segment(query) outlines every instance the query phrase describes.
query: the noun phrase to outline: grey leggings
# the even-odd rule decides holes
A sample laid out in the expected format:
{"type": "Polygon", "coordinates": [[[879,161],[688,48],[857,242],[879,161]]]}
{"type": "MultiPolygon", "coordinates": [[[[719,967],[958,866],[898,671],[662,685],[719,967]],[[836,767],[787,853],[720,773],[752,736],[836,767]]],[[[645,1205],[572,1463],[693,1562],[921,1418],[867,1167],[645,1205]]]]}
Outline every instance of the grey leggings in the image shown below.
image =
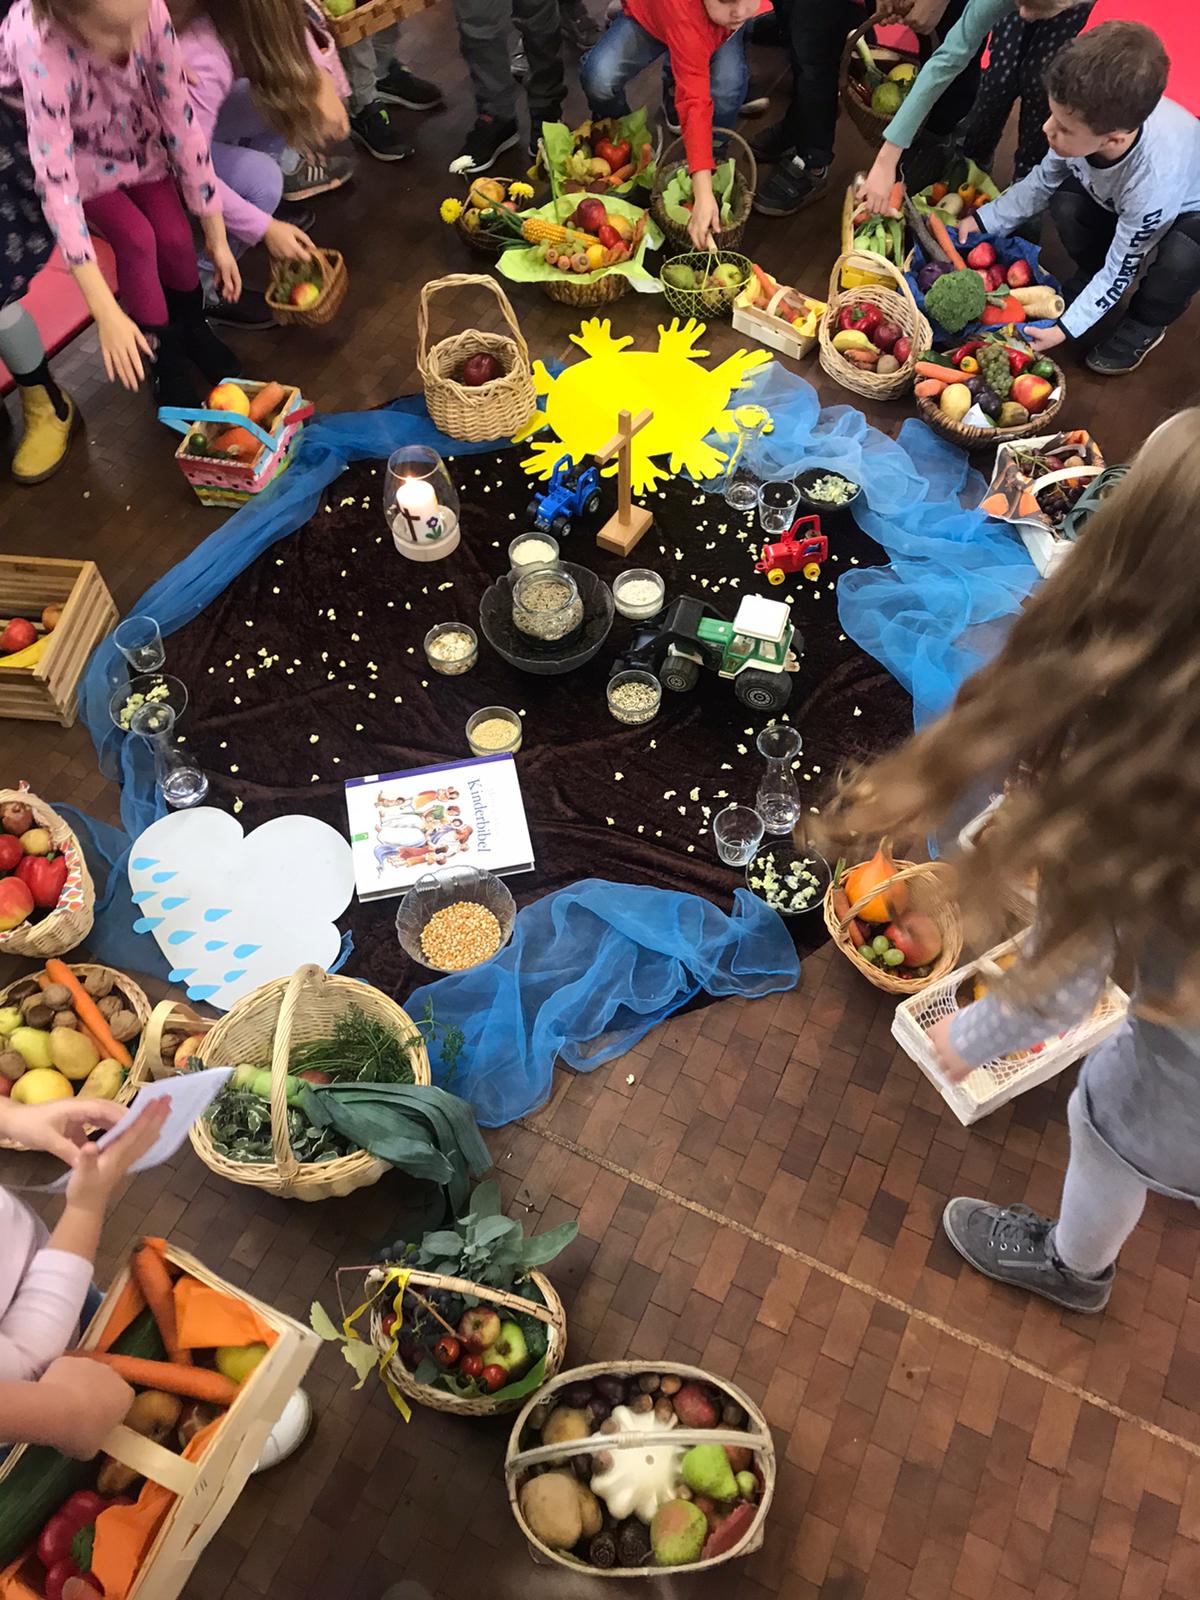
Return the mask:
{"type": "Polygon", "coordinates": [[[1070,1149],[1060,1214],[1053,1238],[1054,1251],[1068,1269],[1087,1276],[1099,1275],[1115,1262],[1121,1248],[1140,1220],[1147,1198],[1147,1186],[1105,1145],[1088,1122],[1082,1090],[1076,1087],[1068,1106],[1070,1149]]]}

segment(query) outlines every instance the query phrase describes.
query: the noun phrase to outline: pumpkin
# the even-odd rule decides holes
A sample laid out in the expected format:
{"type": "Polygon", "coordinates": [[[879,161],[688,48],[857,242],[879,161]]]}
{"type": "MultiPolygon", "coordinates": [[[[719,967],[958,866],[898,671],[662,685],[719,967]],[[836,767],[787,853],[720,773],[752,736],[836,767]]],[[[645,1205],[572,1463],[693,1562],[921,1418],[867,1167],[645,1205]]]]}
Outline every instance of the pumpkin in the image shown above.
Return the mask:
{"type": "Polygon", "coordinates": [[[847,871],[843,886],[850,905],[854,906],[864,899],[868,901],[855,913],[859,919],[873,923],[888,923],[905,909],[907,902],[907,886],[903,883],[893,884],[885,893],[873,893],[885,888],[895,876],[897,868],[891,856],[888,840],[882,840],[873,858],[847,871]]]}

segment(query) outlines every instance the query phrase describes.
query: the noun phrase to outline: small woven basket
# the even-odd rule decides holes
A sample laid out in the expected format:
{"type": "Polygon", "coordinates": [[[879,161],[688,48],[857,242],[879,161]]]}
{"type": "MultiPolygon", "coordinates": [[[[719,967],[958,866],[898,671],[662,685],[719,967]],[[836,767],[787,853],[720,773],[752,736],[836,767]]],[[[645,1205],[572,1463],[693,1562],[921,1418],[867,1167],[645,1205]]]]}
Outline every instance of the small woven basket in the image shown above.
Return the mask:
{"type": "Polygon", "coordinates": [[[270,1053],[273,1162],[258,1164],[236,1162],[215,1149],[206,1118],[194,1123],[189,1137],[199,1158],[218,1175],[270,1194],[309,1201],[346,1195],[376,1182],[389,1167],[363,1150],[325,1162],[302,1164],[296,1158],[288,1140],[286,1087],[292,1048],[328,1037],[338,1016],[353,1007],[369,1013],[404,1037],[417,1040],[409,1054],[416,1084],[431,1083],[428,1055],[414,1022],[400,1006],[370,985],[327,973],[317,965],[305,965],[286,979],[273,980],[240,999],[207,1034],[199,1057],[206,1066],[263,1060],[270,1053]]]}
{"type": "MultiPolygon", "coordinates": [[[[597,1436],[522,1449],[522,1440],[534,1408],[545,1406],[550,1395],[569,1385],[602,1376],[636,1377],[646,1374],[671,1375],[712,1388],[742,1409],[748,1418],[744,1429],[664,1427],[644,1432],[603,1435],[603,1450],[642,1452],[649,1448],[706,1444],[731,1445],[751,1450],[762,1479],[756,1515],[741,1539],[726,1552],[673,1569],[681,1579],[756,1552],[763,1544],[765,1523],[774,1495],[776,1472],[774,1441],[764,1415],[751,1398],[731,1382],[692,1365],[674,1361],[627,1360],[595,1363],[562,1372],[525,1403],[510,1432],[504,1465],[509,1504],[519,1528],[536,1563],[563,1566],[578,1577],[582,1566],[570,1552],[549,1547],[534,1534],[521,1511],[519,1494],[523,1482],[536,1467],[552,1467],[570,1470],[577,1457],[591,1453],[597,1446],[597,1436]]],[[[601,1568],[585,1564],[582,1569],[587,1578],[599,1579],[662,1579],[665,1568],[651,1563],[646,1566],[601,1568]]],[[[731,1596],[738,1592],[735,1586],[718,1591],[731,1596]]]]}
{"type": "Polygon", "coordinates": [[[16,790],[0,789],[0,806],[14,802],[27,804],[33,813],[36,824],[49,832],[55,849],[66,857],[67,876],[57,905],[40,921],[20,925],[0,934],[0,955],[23,956],[40,959],[65,954],[82,943],[92,929],[94,914],[94,886],[78,839],[66,823],[52,808],[22,785],[16,790]]]}
{"type": "Polygon", "coordinates": [[[832,905],[840,884],[832,880],[826,891],[823,906],[825,925],[837,947],[873,986],[893,994],[908,995],[919,993],[953,969],[961,953],[963,941],[963,928],[958,908],[948,894],[944,885],[945,867],[938,863],[915,863],[897,860],[895,875],[851,906],[845,916],[839,917],[832,905]],[[871,900],[887,893],[888,886],[902,882],[919,883],[932,892],[922,898],[921,911],[935,922],[942,940],[941,952],[924,978],[899,978],[889,969],[863,959],[849,937],[849,924],[871,900]]]}
{"type": "MultiPolygon", "coordinates": [[[[867,17],[861,25],[849,34],[842,52],[838,75],[839,92],[842,104],[850,118],[867,141],[875,147],[882,145],[884,131],[895,113],[883,115],[874,111],[855,90],[850,82],[852,65],[859,60],[857,49],[858,41],[879,23],[894,23],[901,19],[876,11],[867,17]]],[[[896,65],[906,61],[919,68],[923,56],[928,53],[924,48],[920,56],[906,51],[897,51],[898,60],[896,65]]]]}
{"type": "Polygon", "coordinates": [[[1061,409],[1065,398],[1066,382],[1063,370],[1054,363],[1056,376],[1052,383],[1059,391],[1058,396],[1040,413],[1030,416],[1026,422],[1008,428],[971,426],[952,420],[941,412],[936,400],[915,395],[917,408],[923,420],[950,440],[966,449],[984,449],[1041,433],[1061,409]]]}
{"type": "Polygon", "coordinates": [[[142,1033],[135,1059],[135,1067],[143,1081],[154,1081],[175,1075],[174,1049],[164,1056],[164,1042],[176,1038],[181,1041],[194,1035],[205,1035],[214,1025],[215,1019],[203,1017],[184,1002],[166,999],[155,1006],[142,1033]]]}
{"type": "Polygon", "coordinates": [[[664,264],[660,278],[664,295],[670,308],[682,317],[708,321],[715,317],[732,317],[737,296],[753,276],[753,265],[745,256],[726,250],[713,252],[693,251],[673,258],[664,264]],[[743,275],[741,288],[727,291],[718,287],[688,289],[672,286],[662,275],[668,267],[680,265],[689,267],[699,274],[707,273],[716,265],[733,264],[743,275]]]}
{"type": "Polygon", "coordinates": [[[340,17],[331,17],[326,14],[323,20],[340,48],[346,48],[397,23],[403,18],[430,7],[435,0],[365,0],[340,17]]]}
{"type": "MultiPolygon", "coordinates": [[[[560,1298],[548,1278],[536,1270],[528,1275],[543,1297],[544,1305],[500,1289],[457,1278],[413,1270],[407,1282],[419,1290],[443,1290],[474,1297],[503,1311],[515,1311],[546,1323],[547,1347],[544,1372],[547,1383],[560,1371],[565,1356],[567,1336],[566,1315],[560,1298]]],[[[427,1385],[417,1383],[397,1354],[387,1365],[388,1381],[408,1400],[427,1408],[464,1417],[486,1417],[510,1413],[525,1405],[526,1397],[500,1400],[488,1395],[464,1397],[427,1385]]],[[[390,1343],[382,1331],[382,1317],[378,1301],[371,1311],[370,1330],[372,1343],[381,1356],[386,1355],[390,1343]]]]}
{"type": "MultiPolygon", "coordinates": [[[[464,201],[464,209],[453,225],[460,238],[473,253],[490,258],[498,258],[507,248],[521,245],[521,240],[516,238],[510,230],[501,228],[492,228],[482,225],[473,229],[464,225],[467,209],[464,201]]],[[[511,185],[518,180],[487,173],[488,178],[495,177],[498,182],[504,185],[506,198],[511,185]]]]}
{"type": "MultiPolygon", "coordinates": [[[[117,1105],[129,1105],[138,1089],[149,1079],[141,1063],[140,1040],[150,1019],[151,1009],[146,993],[130,978],[115,969],[96,964],[70,964],[70,970],[82,983],[89,974],[106,971],[113,979],[113,989],[120,994],[139,1021],[141,1029],[137,1041],[126,1041],[126,1047],[134,1059],[118,1092],[113,1098],[117,1105]]],[[[31,992],[32,979],[29,975],[10,984],[0,992],[0,1008],[17,1002],[31,992]]],[[[27,1148],[19,1142],[0,1140],[0,1148],[18,1150],[27,1148]]]]}
{"type": "Polygon", "coordinates": [[[625,275],[612,272],[601,272],[596,276],[585,275],[573,276],[566,274],[542,281],[541,286],[547,297],[561,304],[579,308],[587,308],[612,303],[630,292],[632,285],[625,275]]]}
{"type": "MultiPolygon", "coordinates": [[[[730,199],[730,217],[722,225],[719,237],[722,248],[736,251],[750,215],[757,184],[757,164],[750,146],[735,130],[713,129],[715,135],[728,139],[735,162],[735,174],[730,199]]],[[[649,206],[651,215],[662,231],[665,243],[681,251],[690,251],[694,246],[686,225],[678,223],[668,215],[663,198],[665,188],[682,165],[683,139],[678,137],[667,149],[658,163],[649,206]]]]}
{"type": "Polygon", "coordinates": [[[491,276],[472,274],[453,274],[426,283],[420,293],[417,322],[417,365],[422,378],[428,410],[435,425],[448,436],[470,442],[483,442],[510,437],[528,421],[536,406],[529,351],[508,298],[491,276]],[[495,297],[510,335],[469,328],[429,345],[429,304],[437,292],[468,287],[484,290],[495,297]],[[480,352],[494,355],[504,368],[503,376],[478,387],[463,386],[454,376],[467,358],[480,352]]]}
{"type": "Polygon", "coordinates": [[[344,300],[348,285],[348,275],[343,255],[339,251],[322,249],[318,251],[323,266],[323,286],[317,301],[305,308],[299,308],[291,304],[278,287],[278,281],[273,279],[266,292],[267,303],[277,322],[284,325],[321,326],[331,321],[344,300]]]}
{"type": "Polygon", "coordinates": [[[837,258],[830,276],[827,311],[818,328],[820,366],[842,386],[866,398],[880,401],[897,398],[911,391],[918,355],[930,346],[932,335],[930,325],[918,308],[903,274],[882,256],[852,251],[837,258]],[[889,320],[899,325],[912,344],[909,356],[895,372],[882,375],[847,361],[833,346],[839,311],[853,304],[869,304],[878,307],[889,320]],[[895,287],[866,283],[852,289],[840,288],[842,272],[844,268],[887,276],[895,287]]]}

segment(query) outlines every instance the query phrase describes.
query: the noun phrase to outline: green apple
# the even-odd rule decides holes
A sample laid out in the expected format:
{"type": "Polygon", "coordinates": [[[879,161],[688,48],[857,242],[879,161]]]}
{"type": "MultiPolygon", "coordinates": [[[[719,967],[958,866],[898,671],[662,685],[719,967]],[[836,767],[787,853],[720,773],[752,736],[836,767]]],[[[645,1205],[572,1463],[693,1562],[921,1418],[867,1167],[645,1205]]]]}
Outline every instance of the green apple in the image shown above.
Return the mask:
{"type": "Polygon", "coordinates": [[[482,1353],[483,1366],[498,1365],[514,1377],[519,1376],[531,1362],[524,1335],[519,1325],[511,1321],[501,1323],[500,1333],[495,1342],[482,1353]]]}
{"type": "Polygon", "coordinates": [[[324,8],[329,17],[338,18],[347,14],[355,8],[356,0],[324,0],[324,8]]]}
{"type": "Polygon", "coordinates": [[[13,1005],[6,1007],[0,1008],[0,1035],[8,1036],[23,1025],[23,1015],[20,1006],[13,1005]]]}
{"type": "Polygon", "coordinates": [[[216,1349],[214,1359],[218,1371],[233,1382],[240,1384],[246,1380],[268,1353],[268,1347],[262,1343],[253,1343],[245,1346],[223,1346],[216,1349]]]}

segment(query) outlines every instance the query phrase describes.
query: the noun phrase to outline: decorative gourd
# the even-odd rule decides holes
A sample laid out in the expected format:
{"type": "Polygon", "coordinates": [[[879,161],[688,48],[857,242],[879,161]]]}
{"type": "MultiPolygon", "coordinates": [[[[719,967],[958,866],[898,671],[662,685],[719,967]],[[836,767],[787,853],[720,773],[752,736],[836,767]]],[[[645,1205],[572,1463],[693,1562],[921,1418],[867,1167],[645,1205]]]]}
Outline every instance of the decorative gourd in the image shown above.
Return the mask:
{"type": "MultiPolygon", "coordinates": [[[[635,1514],[645,1525],[650,1523],[659,1507],[676,1497],[685,1449],[675,1446],[659,1444],[651,1446],[613,1450],[613,1465],[592,1477],[590,1486],[594,1494],[604,1500],[611,1515],[619,1520],[635,1514]]],[[[658,1432],[677,1426],[678,1418],[673,1415],[668,1422],[659,1421],[652,1412],[636,1413],[626,1406],[617,1406],[611,1414],[621,1433],[658,1432]]]]}
{"type": "MultiPolygon", "coordinates": [[[[890,841],[884,839],[880,844],[874,856],[869,860],[849,870],[844,878],[843,887],[851,907],[877,889],[884,889],[898,871],[890,853],[890,841]]],[[[885,893],[876,894],[856,914],[859,919],[873,923],[887,923],[904,910],[907,904],[907,885],[902,882],[889,886],[885,893]]]]}

